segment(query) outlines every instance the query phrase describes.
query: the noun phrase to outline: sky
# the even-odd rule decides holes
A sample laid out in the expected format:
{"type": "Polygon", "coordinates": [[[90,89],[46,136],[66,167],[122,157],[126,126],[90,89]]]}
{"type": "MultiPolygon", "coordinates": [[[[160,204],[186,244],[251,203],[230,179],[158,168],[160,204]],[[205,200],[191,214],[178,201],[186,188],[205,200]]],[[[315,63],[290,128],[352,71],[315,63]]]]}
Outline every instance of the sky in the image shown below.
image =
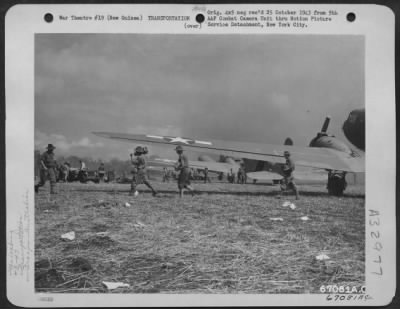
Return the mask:
{"type": "MultiPolygon", "coordinates": [[[[85,156],[106,160],[112,158],[129,159],[129,152],[137,145],[103,139],[90,133],[96,131],[182,136],[202,140],[213,139],[282,144],[286,137],[291,137],[296,146],[306,146],[321,128],[326,115],[331,115],[330,132],[345,141],[341,126],[351,110],[364,106],[364,40],[363,36],[305,35],[250,35],[234,34],[230,35],[140,34],[35,34],[35,148],[44,151],[47,144],[52,143],[57,147],[56,154],[85,156]]],[[[149,153],[166,157],[177,156],[171,149],[152,146],[149,153]]]]}

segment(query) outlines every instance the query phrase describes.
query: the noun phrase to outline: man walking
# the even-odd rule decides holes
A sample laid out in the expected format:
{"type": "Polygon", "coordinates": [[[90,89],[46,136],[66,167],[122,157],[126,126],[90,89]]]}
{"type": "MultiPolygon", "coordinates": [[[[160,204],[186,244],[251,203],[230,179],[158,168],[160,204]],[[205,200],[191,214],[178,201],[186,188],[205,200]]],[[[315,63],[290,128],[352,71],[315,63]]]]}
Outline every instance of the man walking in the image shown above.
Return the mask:
{"type": "Polygon", "coordinates": [[[56,162],[55,158],[54,149],[56,149],[56,147],[49,143],[46,149],[48,150],[42,154],[40,158],[40,182],[36,185],[35,186],[35,192],[38,193],[39,187],[43,186],[46,182],[48,178],[50,181],[50,194],[56,194],[56,189],[55,191],[56,183],[56,162]]]}
{"type": "Polygon", "coordinates": [[[139,147],[136,147],[134,155],[136,158],[134,159],[132,154],[130,154],[131,159],[131,163],[132,163],[134,167],[133,170],[133,176],[131,184],[131,188],[130,195],[135,195],[135,197],[138,193],[136,189],[136,187],[140,184],[144,184],[149,188],[152,190],[152,195],[155,196],[157,195],[157,192],[152,186],[148,180],[146,168],[147,163],[145,157],[144,152],[145,152],[141,146],[137,146],[139,147]]]}
{"type": "Polygon", "coordinates": [[[64,162],[63,167],[63,174],[64,182],[67,183],[68,181],[69,174],[70,170],[70,166],[69,162],[64,162]]]}
{"type": "Polygon", "coordinates": [[[187,156],[183,154],[183,150],[182,146],[178,145],[175,149],[177,154],[178,154],[178,160],[175,166],[175,169],[180,172],[178,178],[178,185],[179,193],[181,198],[183,197],[184,189],[189,189],[187,190],[191,191],[193,197],[194,191],[193,186],[192,188],[190,184],[189,173],[189,162],[187,156]]]}
{"type": "Polygon", "coordinates": [[[281,188],[280,197],[285,190],[291,189],[295,192],[296,198],[297,201],[299,199],[299,195],[297,187],[294,181],[293,172],[295,169],[295,165],[293,161],[290,156],[290,152],[285,150],[284,155],[286,161],[285,165],[283,167],[283,173],[284,177],[281,181],[281,188]]]}
{"type": "Polygon", "coordinates": [[[240,184],[244,184],[244,175],[243,175],[244,173],[243,168],[241,166],[238,168],[237,177],[237,183],[240,184]]]}
{"type": "Polygon", "coordinates": [[[163,169],[163,182],[169,182],[169,172],[167,168],[165,166],[163,169]]]}
{"type": "Polygon", "coordinates": [[[99,167],[98,168],[99,182],[102,183],[104,182],[105,173],[105,169],[104,164],[105,163],[101,162],[99,167]]]}
{"type": "Polygon", "coordinates": [[[211,181],[208,175],[209,170],[207,169],[209,168],[205,167],[204,172],[204,183],[208,183],[207,182],[211,183],[211,181]]]}

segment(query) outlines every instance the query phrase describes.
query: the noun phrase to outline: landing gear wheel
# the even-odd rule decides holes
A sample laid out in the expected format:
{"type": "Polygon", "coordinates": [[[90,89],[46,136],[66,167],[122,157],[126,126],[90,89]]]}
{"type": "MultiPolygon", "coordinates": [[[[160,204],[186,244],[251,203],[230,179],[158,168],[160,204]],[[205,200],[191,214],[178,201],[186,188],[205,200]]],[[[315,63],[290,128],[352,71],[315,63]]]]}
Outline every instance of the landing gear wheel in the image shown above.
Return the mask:
{"type": "Polygon", "coordinates": [[[344,191],[345,190],[347,186],[347,181],[346,183],[345,176],[346,174],[342,172],[338,173],[330,173],[328,177],[328,181],[327,188],[330,195],[338,196],[342,196],[344,191]]]}

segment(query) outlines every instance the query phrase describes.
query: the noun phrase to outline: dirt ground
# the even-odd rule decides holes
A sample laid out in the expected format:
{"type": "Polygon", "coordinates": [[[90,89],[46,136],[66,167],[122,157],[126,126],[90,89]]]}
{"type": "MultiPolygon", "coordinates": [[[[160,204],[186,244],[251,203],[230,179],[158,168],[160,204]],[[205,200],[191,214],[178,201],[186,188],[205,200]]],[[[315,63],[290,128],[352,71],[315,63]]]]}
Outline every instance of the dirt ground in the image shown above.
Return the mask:
{"type": "Polygon", "coordinates": [[[300,186],[301,199],[297,202],[291,194],[277,200],[278,187],[274,186],[215,183],[210,184],[194,183],[196,194],[178,199],[176,183],[152,182],[160,194],[154,198],[147,188],[139,186],[140,194],[136,197],[128,196],[129,184],[82,184],[78,183],[58,184],[59,194],[50,197],[48,184],[35,196],[35,287],[37,292],[102,293],[319,293],[320,285],[363,286],[365,278],[365,198],[363,186],[350,186],[343,197],[333,197],[328,195],[324,186],[300,186]],[[104,282],[120,282],[130,285],[112,290],[106,289],[104,282]],[[61,235],[75,231],[75,240],[62,240],[61,235]],[[323,253],[330,258],[322,261],[315,258],[323,253]],[[293,202],[296,207],[282,206],[285,201],[293,202]]]}

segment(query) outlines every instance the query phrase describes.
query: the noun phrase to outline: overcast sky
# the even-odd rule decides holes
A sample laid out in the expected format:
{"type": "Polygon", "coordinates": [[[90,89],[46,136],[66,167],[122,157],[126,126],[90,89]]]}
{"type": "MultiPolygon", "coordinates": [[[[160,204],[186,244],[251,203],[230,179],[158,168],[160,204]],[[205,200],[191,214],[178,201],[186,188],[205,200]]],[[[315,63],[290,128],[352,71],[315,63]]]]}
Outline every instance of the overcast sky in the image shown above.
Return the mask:
{"type": "MultiPolygon", "coordinates": [[[[345,140],[341,127],[350,110],[364,106],[364,40],[362,36],[224,35],[94,34],[37,34],[35,40],[35,146],[42,151],[48,143],[56,144],[56,154],[89,156],[106,159],[113,157],[128,159],[129,151],[134,145],[112,141],[95,136],[90,132],[97,131],[174,135],[203,139],[212,138],[217,139],[282,144],[285,138],[290,136],[296,145],[307,145],[320,129],[326,115],[333,117],[328,131],[345,140]]],[[[160,148],[152,147],[152,152],[167,156],[173,155],[172,150],[166,153],[160,148]]]]}

